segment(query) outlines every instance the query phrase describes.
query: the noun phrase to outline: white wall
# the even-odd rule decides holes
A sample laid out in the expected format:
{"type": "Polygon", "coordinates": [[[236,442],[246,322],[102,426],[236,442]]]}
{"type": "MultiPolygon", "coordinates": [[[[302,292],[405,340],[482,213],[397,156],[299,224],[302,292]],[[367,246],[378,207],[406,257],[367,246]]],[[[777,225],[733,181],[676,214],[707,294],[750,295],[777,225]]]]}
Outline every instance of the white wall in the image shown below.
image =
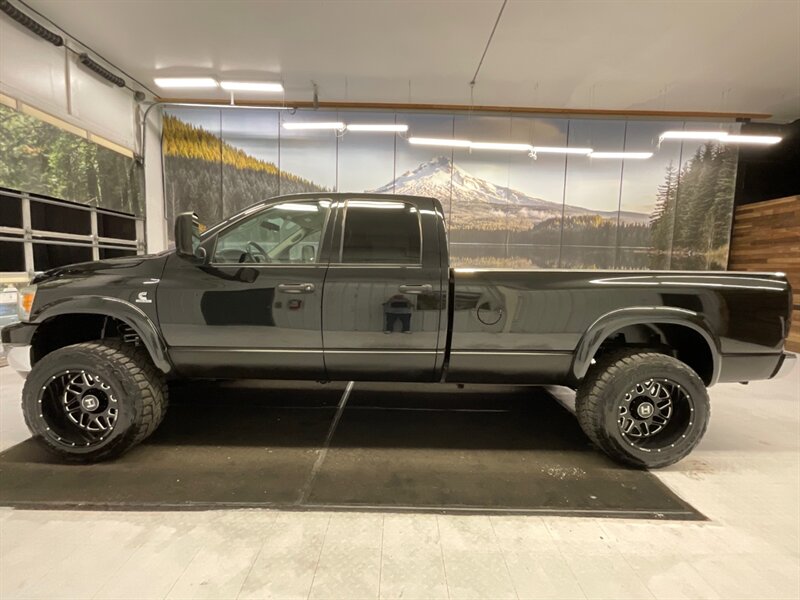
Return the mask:
{"type": "Polygon", "coordinates": [[[99,78],[77,63],[77,57],[64,47],[57,47],[33,34],[13,21],[3,18],[0,22],[0,91],[73,124],[112,141],[138,153],[136,137],[135,114],[136,105],[131,90],[120,88],[99,78]]]}
{"type": "Polygon", "coordinates": [[[146,124],[147,130],[145,138],[144,154],[145,158],[145,219],[147,252],[152,253],[159,252],[167,248],[168,238],[167,236],[163,187],[163,168],[161,144],[161,136],[162,112],[158,107],[150,111],[146,124]]]}
{"type": "MultiPolygon", "coordinates": [[[[142,151],[138,124],[139,110],[130,89],[118,87],[102,79],[79,64],[76,55],[63,47],[57,47],[33,34],[23,27],[6,18],[0,18],[0,92],[85,130],[107,139],[140,155],[142,151]]],[[[147,249],[151,252],[162,250],[166,242],[164,219],[160,141],[160,117],[153,110],[149,121],[147,138],[148,154],[145,169],[145,208],[147,249]]],[[[70,40],[70,47],[83,51],[70,40]]]]}

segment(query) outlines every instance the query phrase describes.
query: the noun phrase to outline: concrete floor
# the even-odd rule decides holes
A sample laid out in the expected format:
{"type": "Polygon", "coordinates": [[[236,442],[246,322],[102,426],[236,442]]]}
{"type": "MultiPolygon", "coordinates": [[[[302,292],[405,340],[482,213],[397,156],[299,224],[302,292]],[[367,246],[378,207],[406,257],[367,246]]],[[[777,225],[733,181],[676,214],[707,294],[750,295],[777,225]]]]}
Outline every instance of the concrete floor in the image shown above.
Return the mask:
{"type": "MultiPolygon", "coordinates": [[[[277,511],[137,512],[28,511],[0,509],[0,598],[541,598],[800,598],[800,369],[785,379],[741,385],[720,385],[711,389],[713,416],[706,438],[689,458],[657,474],[664,483],[710,518],[709,522],[665,522],[617,519],[277,511]]],[[[20,379],[7,368],[0,368],[0,448],[4,449],[28,437],[19,410],[20,379]]]]}

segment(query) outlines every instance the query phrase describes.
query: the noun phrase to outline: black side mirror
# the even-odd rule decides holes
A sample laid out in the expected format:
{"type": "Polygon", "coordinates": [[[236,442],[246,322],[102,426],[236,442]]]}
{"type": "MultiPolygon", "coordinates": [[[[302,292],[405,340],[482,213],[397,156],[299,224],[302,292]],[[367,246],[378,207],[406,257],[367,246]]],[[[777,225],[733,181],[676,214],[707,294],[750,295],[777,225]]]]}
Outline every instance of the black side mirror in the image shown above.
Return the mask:
{"type": "Polygon", "coordinates": [[[199,220],[196,214],[191,212],[178,214],[175,221],[175,236],[176,250],[178,255],[184,258],[203,258],[202,251],[199,247],[200,243],[200,225],[199,220]]]}

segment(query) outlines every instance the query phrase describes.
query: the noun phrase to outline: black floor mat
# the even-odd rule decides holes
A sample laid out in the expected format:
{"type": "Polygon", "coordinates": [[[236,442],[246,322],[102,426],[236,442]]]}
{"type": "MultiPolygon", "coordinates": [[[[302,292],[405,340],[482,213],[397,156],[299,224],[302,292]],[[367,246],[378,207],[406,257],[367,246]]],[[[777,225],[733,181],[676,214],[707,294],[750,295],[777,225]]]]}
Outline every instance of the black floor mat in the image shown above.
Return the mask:
{"type": "Polygon", "coordinates": [[[318,508],[575,514],[676,519],[704,518],[648,472],[620,467],[591,447],[571,414],[544,390],[535,388],[434,386],[356,383],[328,446],[324,446],[346,385],[285,382],[191,383],[173,388],[168,416],[150,440],[113,462],[84,466],[61,464],[30,439],[0,454],[0,505],[34,508],[190,509],[232,507],[318,508]]]}

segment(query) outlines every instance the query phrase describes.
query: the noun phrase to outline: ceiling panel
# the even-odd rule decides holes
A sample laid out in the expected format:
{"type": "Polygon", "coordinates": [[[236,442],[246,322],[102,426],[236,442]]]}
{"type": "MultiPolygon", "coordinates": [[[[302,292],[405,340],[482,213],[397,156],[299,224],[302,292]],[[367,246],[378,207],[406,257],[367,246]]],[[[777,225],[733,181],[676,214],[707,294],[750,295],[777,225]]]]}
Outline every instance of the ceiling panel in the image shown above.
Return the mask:
{"type": "MultiPolygon", "coordinates": [[[[290,100],[310,100],[312,80],[319,85],[320,100],[507,105],[582,108],[767,112],[784,121],[800,117],[800,4],[797,0],[745,1],[675,1],[629,2],[509,0],[471,97],[470,82],[501,5],[501,0],[468,1],[246,1],[28,0],[28,4],[155,91],[154,76],[209,74],[219,77],[282,78],[290,100]]],[[[207,90],[196,96],[211,97],[207,90]]]]}

